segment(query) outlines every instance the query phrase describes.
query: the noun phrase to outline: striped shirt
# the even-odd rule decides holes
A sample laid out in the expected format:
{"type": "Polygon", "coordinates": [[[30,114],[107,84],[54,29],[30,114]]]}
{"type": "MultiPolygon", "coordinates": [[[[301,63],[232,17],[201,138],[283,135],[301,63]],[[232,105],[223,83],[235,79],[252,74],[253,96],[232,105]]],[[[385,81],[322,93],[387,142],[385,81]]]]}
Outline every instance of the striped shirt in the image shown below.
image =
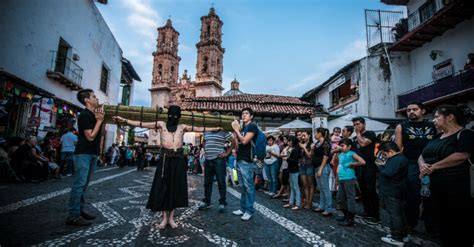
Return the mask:
{"type": "Polygon", "coordinates": [[[205,148],[204,146],[205,152],[205,158],[209,160],[212,160],[216,158],[221,154],[225,152],[224,146],[225,142],[231,139],[233,135],[229,132],[225,132],[222,131],[218,132],[204,132],[205,148]]]}

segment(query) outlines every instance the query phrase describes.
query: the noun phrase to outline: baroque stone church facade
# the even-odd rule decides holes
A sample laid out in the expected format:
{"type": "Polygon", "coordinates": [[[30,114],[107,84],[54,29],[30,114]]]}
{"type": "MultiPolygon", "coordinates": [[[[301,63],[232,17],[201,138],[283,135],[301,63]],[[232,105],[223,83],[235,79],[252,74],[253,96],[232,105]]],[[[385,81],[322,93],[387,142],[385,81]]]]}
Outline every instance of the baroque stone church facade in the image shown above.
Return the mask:
{"type": "Polygon", "coordinates": [[[204,97],[212,97],[221,96],[224,88],[222,87],[223,57],[225,50],[222,46],[222,29],[223,23],[215,12],[215,8],[211,8],[207,16],[201,16],[201,28],[200,41],[196,44],[197,52],[197,59],[195,80],[191,80],[185,69],[183,75],[179,79],[179,64],[181,59],[178,55],[179,33],[173,26],[169,18],[164,26],[158,28],[157,50],[153,54],[154,60],[153,60],[152,83],[150,91],[152,99],[152,107],[166,107],[170,105],[181,105],[185,98],[204,97]]]}

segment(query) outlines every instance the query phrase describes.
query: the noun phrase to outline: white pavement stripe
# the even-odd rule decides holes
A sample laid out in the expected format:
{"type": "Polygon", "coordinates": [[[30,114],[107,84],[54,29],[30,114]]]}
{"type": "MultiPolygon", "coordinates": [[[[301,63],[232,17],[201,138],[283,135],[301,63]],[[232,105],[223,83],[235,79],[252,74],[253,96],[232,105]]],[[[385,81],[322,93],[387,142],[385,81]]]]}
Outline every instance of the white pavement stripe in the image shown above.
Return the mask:
{"type": "MultiPolygon", "coordinates": [[[[32,205],[52,198],[71,192],[71,188],[67,188],[62,190],[61,190],[41,195],[31,198],[20,201],[7,205],[0,207],[0,214],[2,214],[10,212],[18,209],[24,207],[32,205]]],[[[133,169],[128,171],[105,177],[91,182],[90,181],[89,186],[90,186],[110,180],[127,174],[136,171],[133,169]]]]}
{"type": "MultiPolygon", "coordinates": [[[[255,209],[266,217],[280,225],[286,229],[300,238],[307,243],[316,246],[335,246],[334,244],[327,241],[321,238],[321,236],[317,235],[292,221],[280,215],[266,207],[258,203],[254,204],[255,209]]],[[[230,194],[240,199],[241,195],[240,193],[233,189],[228,187],[227,190],[230,194]]]]}
{"type": "Polygon", "coordinates": [[[110,167],[112,168],[97,169],[94,173],[102,172],[111,170],[118,169],[118,167],[110,167]]]}

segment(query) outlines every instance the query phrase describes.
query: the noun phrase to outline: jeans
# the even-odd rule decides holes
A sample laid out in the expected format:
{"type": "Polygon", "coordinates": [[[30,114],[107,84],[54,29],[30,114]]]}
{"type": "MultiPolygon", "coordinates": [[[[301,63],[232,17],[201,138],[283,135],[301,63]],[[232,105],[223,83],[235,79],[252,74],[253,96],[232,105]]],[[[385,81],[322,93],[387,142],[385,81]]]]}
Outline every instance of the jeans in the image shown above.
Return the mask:
{"type": "Polygon", "coordinates": [[[406,203],[406,200],[390,196],[384,196],[382,199],[382,203],[384,207],[389,213],[390,224],[390,228],[392,237],[396,240],[401,241],[407,236],[407,221],[404,208],[406,203]]]}
{"type": "Polygon", "coordinates": [[[294,172],[296,173],[291,173],[289,174],[290,180],[290,185],[291,189],[290,196],[289,204],[292,205],[295,203],[295,199],[296,201],[296,206],[300,207],[301,203],[300,201],[301,199],[300,190],[298,180],[299,176],[299,172],[294,172]]]}
{"type": "Polygon", "coordinates": [[[239,183],[243,183],[242,190],[241,199],[240,203],[241,211],[252,215],[255,211],[253,206],[255,201],[255,193],[254,174],[257,168],[256,164],[252,162],[252,163],[247,162],[243,160],[237,161],[238,175],[239,183]]]}
{"type": "Polygon", "coordinates": [[[321,177],[316,177],[317,184],[320,190],[320,197],[319,208],[324,210],[327,212],[333,212],[334,210],[332,206],[332,196],[329,184],[329,180],[331,171],[332,170],[330,165],[326,164],[322,171],[322,173],[321,177]]]}
{"type": "Polygon", "coordinates": [[[76,174],[73,185],[71,189],[71,194],[69,204],[69,217],[75,217],[80,216],[82,210],[85,203],[84,194],[96,165],[99,157],[98,155],[84,154],[74,155],[74,161],[76,170],[76,174]]]}
{"type": "Polygon", "coordinates": [[[315,172],[314,170],[314,166],[311,164],[303,165],[305,164],[300,164],[299,168],[300,172],[300,175],[310,176],[314,176],[315,172]]]}
{"type": "Polygon", "coordinates": [[[337,193],[337,200],[342,210],[351,213],[356,213],[355,191],[355,186],[356,182],[355,178],[350,180],[340,180],[339,183],[339,189],[337,193]]]}
{"type": "Polygon", "coordinates": [[[66,167],[67,167],[65,172],[67,173],[65,174],[73,174],[74,172],[74,162],[73,160],[74,152],[61,152],[61,169],[60,167],[61,172],[64,172],[64,165],[67,164],[66,167]]]}
{"type": "Polygon", "coordinates": [[[209,205],[211,202],[212,189],[213,179],[215,175],[217,179],[220,197],[219,202],[220,205],[226,205],[226,184],[225,180],[226,176],[226,161],[222,158],[216,158],[212,160],[206,159],[204,172],[205,176],[204,181],[205,197],[204,202],[209,205]]]}
{"type": "Polygon", "coordinates": [[[275,193],[277,192],[278,178],[278,160],[276,160],[276,161],[270,164],[265,164],[264,168],[268,179],[269,185],[269,191],[275,193]]]}

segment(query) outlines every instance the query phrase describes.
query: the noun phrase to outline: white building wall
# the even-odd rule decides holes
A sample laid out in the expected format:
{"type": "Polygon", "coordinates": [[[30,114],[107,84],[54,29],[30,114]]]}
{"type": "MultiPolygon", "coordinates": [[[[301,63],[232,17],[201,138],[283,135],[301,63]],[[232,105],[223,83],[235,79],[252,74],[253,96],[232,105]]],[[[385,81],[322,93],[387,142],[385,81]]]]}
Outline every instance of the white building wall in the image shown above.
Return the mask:
{"type": "Polygon", "coordinates": [[[453,68],[455,72],[462,70],[466,62],[468,53],[474,53],[474,19],[466,21],[459,24],[453,29],[447,31],[441,36],[435,38],[430,42],[425,44],[421,47],[414,50],[410,53],[411,72],[412,82],[412,88],[418,87],[433,81],[431,72],[433,71],[433,66],[448,59],[452,59],[453,68]],[[443,56],[438,56],[435,61],[430,58],[431,50],[440,50],[443,56]]]}
{"type": "MultiPolygon", "coordinates": [[[[52,56],[51,51],[57,51],[61,36],[72,48],[72,52],[67,55],[77,54],[81,57],[77,64],[84,69],[82,81],[82,88],[93,88],[101,103],[107,102],[111,104],[117,104],[119,99],[122,51],[99,11],[92,0],[59,1],[53,0],[32,1],[26,0],[3,0],[0,4],[2,10],[2,18],[0,18],[0,67],[9,72],[43,89],[52,93],[57,97],[77,105],[81,105],[76,99],[76,92],[51,79],[46,76],[46,71],[51,68],[52,56]],[[107,95],[99,90],[102,62],[110,69],[110,79],[107,95]]],[[[108,134],[113,134],[116,126],[108,126],[108,134]]]]}
{"type": "Polygon", "coordinates": [[[371,55],[361,60],[360,62],[362,79],[360,85],[360,96],[359,100],[361,101],[360,108],[362,115],[370,117],[387,118],[395,118],[395,106],[393,82],[393,77],[386,79],[383,74],[383,70],[380,66],[380,61],[382,54],[378,55],[371,55]]]}

